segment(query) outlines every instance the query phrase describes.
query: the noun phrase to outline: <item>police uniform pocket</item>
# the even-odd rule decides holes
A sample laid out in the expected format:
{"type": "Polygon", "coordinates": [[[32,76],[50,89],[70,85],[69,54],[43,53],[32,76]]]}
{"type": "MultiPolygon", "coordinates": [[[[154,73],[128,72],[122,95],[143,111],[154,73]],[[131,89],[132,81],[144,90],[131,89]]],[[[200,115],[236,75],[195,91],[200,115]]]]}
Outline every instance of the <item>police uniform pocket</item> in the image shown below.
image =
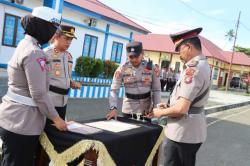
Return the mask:
{"type": "Polygon", "coordinates": [[[125,75],[124,78],[124,84],[130,84],[136,82],[136,78],[134,76],[130,75],[125,75]]]}
{"type": "Polygon", "coordinates": [[[52,70],[53,76],[58,77],[59,77],[63,74],[61,73],[62,71],[62,67],[61,60],[59,59],[56,59],[52,60],[52,70]]]}

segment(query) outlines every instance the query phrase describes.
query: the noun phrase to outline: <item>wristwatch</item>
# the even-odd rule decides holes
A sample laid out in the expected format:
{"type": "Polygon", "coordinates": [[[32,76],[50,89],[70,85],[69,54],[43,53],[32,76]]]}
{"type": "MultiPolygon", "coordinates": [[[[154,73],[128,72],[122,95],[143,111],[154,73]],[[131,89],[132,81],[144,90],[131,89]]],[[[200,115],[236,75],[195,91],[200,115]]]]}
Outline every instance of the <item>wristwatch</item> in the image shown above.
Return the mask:
{"type": "Polygon", "coordinates": [[[111,110],[117,109],[117,107],[113,106],[111,106],[110,109],[111,110]]]}

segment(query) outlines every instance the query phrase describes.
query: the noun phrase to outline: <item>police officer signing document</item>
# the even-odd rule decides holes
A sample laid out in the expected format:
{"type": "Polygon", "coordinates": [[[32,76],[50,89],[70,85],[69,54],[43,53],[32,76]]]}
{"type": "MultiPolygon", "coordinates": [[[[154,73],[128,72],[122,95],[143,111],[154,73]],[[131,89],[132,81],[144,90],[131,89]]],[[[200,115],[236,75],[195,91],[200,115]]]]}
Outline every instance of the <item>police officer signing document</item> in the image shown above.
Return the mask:
{"type": "Polygon", "coordinates": [[[155,108],[152,113],[149,114],[148,117],[155,117],[168,116],[167,125],[165,129],[166,141],[164,149],[164,166],[195,166],[196,153],[206,138],[206,132],[207,134],[205,115],[204,110],[204,106],[207,102],[209,96],[210,78],[210,67],[204,55],[202,55],[201,44],[198,35],[201,32],[202,28],[198,28],[193,30],[187,31],[172,35],[170,35],[175,45],[176,51],[180,53],[180,58],[184,63],[186,68],[183,72],[180,79],[176,84],[171,96],[169,106],[165,103],[159,104],[159,108],[155,108]]]}
{"type": "Polygon", "coordinates": [[[134,41],[127,44],[127,53],[129,61],[124,64],[117,69],[114,75],[112,84],[111,89],[109,101],[110,107],[110,111],[107,115],[107,120],[117,116],[117,111],[118,93],[121,85],[123,82],[125,89],[125,97],[123,101],[123,105],[122,110],[124,116],[127,117],[131,116],[131,113],[140,113],[145,114],[143,113],[150,111],[151,106],[156,106],[160,101],[160,93],[161,89],[160,84],[159,69],[153,66],[151,61],[149,62],[143,60],[143,52],[142,43],[134,41]]]}
{"type": "Polygon", "coordinates": [[[0,136],[3,141],[3,153],[2,166],[32,166],[34,163],[34,157],[39,141],[39,136],[44,128],[46,117],[52,120],[57,128],[61,130],[67,130],[67,124],[60,118],[51,101],[48,94],[49,84],[48,76],[47,75],[46,56],[41,47],[41,45],[47,43],[52,37],[56,31],[61,19],[61,15],[51,8],[43,7],[38,7],[33,10],[32,14],[26,16],[20,21],[25,32],[25,36],[23,40],[21,40],[8,64],[8,68],[7,70],[9,78],[8,83],[9,88],[7,94],[2,98],[3,102],[0,106],[0,136]]]}

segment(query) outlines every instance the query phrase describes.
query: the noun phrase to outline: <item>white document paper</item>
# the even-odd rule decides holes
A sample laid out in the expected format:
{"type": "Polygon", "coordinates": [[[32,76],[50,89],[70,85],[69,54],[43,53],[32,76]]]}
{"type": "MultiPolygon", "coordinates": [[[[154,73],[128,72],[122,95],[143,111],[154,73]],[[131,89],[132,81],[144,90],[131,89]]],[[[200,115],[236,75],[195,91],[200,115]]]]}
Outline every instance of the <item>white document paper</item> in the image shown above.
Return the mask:
{"type": "Polygon", "coordinates": [[[100,129],[96,128],[82,124],[72,121],[68,122],[67,123],[67,127],[69,131],[82,134],[88,135],[97,133],[103,131],[100,129]]]}
{"type": "Polygon", "coordinates": [[[94,127],[105,130],[113,132],[120,132],[129,130],[137,128],[141,127],[137,125],[136,125],[123,122],[122,122],[115,120],[105,120],[103,121],[92,122],[90,123],[85,123],[86,125],[94,127]]]}

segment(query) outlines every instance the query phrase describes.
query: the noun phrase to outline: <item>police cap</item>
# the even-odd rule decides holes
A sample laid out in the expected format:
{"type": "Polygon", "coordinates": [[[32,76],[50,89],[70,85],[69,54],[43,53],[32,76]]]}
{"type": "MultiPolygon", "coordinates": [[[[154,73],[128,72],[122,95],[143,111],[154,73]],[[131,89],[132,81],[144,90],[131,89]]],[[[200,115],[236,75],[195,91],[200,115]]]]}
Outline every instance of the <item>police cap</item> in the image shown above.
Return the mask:
{"type": "Polygon", "coordinates": [[[199,34],[202,30],[202,28],[195,28],[197,29],[188,30],[180,32],[175,34],[171,34],[170,36],[175,46],[175,51],[177,52],[179,51],[179,47],[181,46],[183,42],[189,39],[193,38],[198,37],[199,34]]]}
{"type": "Polygon", "coordinates": [[[60,25],[59,29],[58,30],[62,33],[64,34],[62,35],[66,35],[65,36],[77,39],[75,35],[75,27],[67,25],[60,25]]]}
{"type": "Polygon", "coordinates": [[[140,53],[141,55],[143,49],[142,44],[142,43],[137,41],[133,41],[129,43],[128,43],[126,47],[127,52],[128,56],[136,56],[136,57],[140,56],[140,53]]]}

